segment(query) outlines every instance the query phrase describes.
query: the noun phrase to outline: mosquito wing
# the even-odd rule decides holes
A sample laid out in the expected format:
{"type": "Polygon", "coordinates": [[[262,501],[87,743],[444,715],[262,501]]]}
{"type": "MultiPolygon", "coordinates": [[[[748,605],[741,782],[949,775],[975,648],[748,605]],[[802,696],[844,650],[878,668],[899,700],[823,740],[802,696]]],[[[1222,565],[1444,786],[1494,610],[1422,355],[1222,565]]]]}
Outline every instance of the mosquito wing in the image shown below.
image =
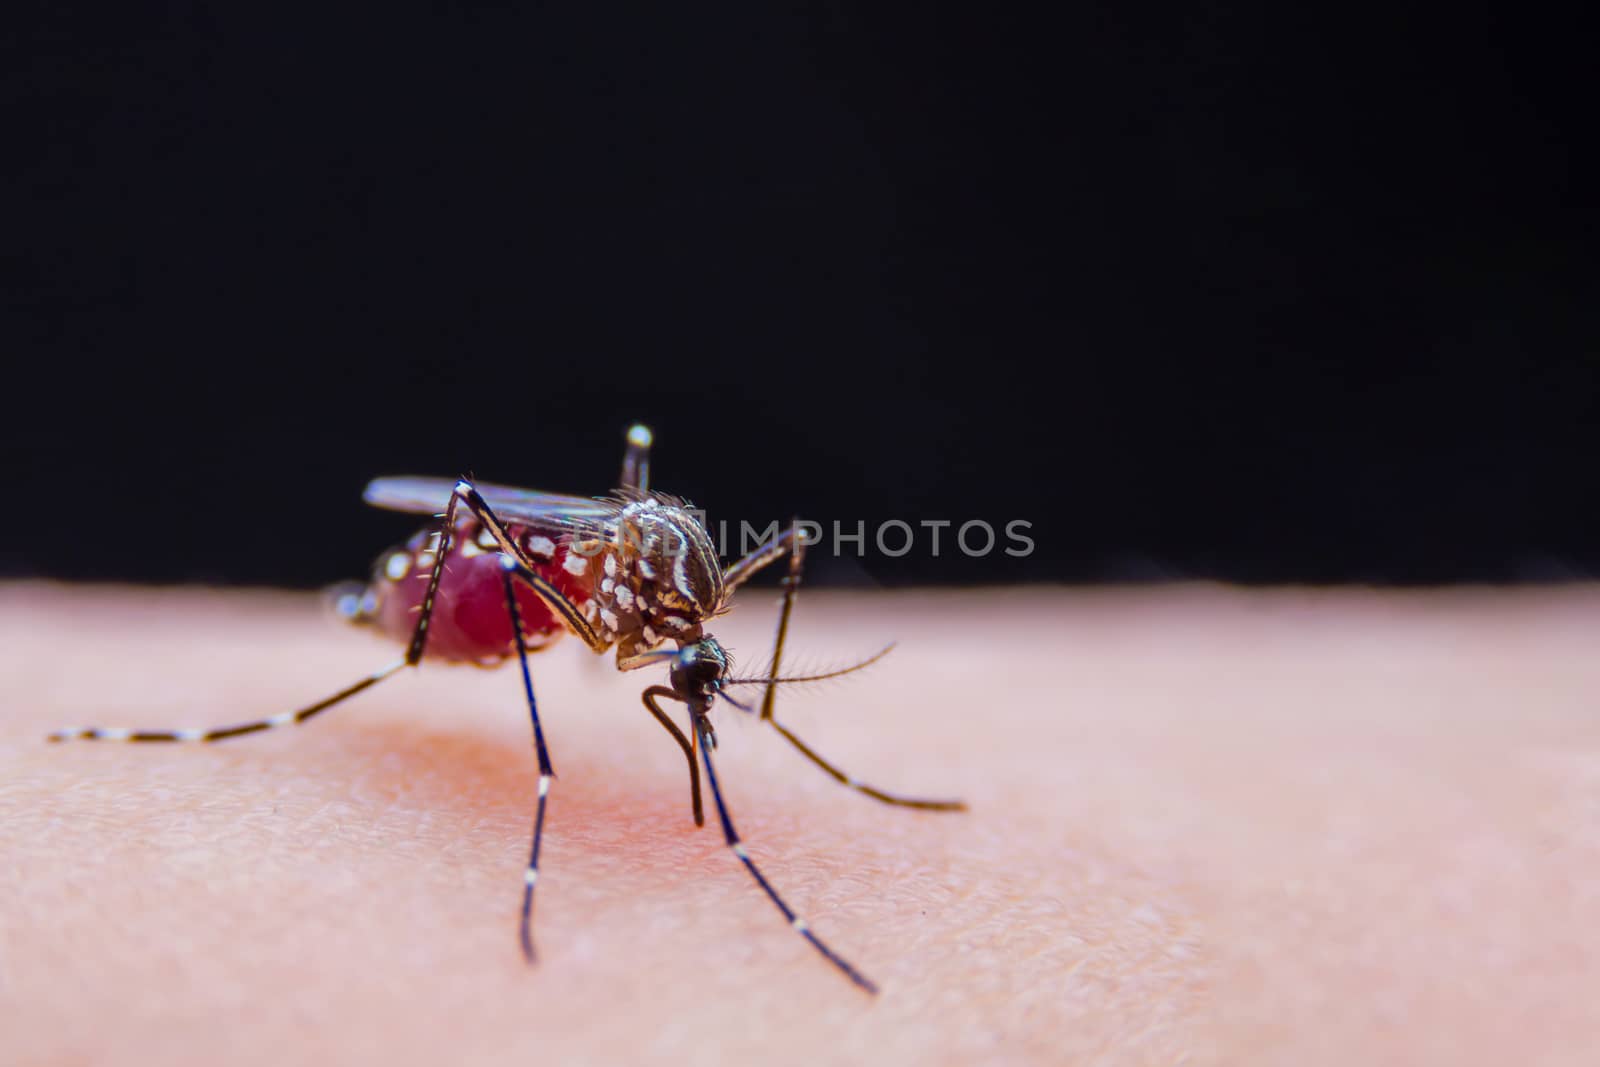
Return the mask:
{"type": "MultiPolygon", "coordinates": [[[[588,529],[616,514],[619,505],[614,501],[573,496],[492,484],[474,482],[474,486],[500,519],[508,523],[558,530],[588,529]]],[[[428,477],[397,476],[378,478],[369,483],[362,496],[366,502],[380,508],[404,512],[435,515],[444,513],[458,480],[428,477]]]]}

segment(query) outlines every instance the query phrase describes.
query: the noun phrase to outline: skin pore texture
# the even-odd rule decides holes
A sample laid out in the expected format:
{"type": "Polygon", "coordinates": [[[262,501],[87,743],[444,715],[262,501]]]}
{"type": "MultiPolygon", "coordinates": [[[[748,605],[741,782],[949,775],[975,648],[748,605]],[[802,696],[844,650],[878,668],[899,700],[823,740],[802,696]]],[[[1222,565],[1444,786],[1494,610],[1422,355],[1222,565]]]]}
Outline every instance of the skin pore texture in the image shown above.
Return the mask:
{"type": "MultiPolygon", "coordinates": [[[[211,745],[45,744],[59,726],[212,726],[309,704],[396,657],[396,649],[330,621],[310,594],[18,584],[0,586],[0,1063],[545,1063],[1589,1063],[1600,1038],[1600,677],[1600,594],[1591,588],[1416,593],[1168,588],[802,594],[790,636],[791,670],[841,666],[898,639],[894,653],[859,675],[781,693],[779,719],[861,781],[906,794],[965,797],[967,814],[891,809],[838,786],[756,720],[720,704],[717,769],[750,854],[809,926],[883,988],[864,996],[797,937],[709,826],[693,828],[684,756],[638,701],[664,669],[623,675],[569,638],[532,661],[555,770],[535,914],[538,966],[523,964],[515,931],[537,777],[517,670],[432,666],[402,673],[304,725],[211,745]]],[[[776,593],[750,588],[712,629],[740,664],[759,669],[768,654],[776,593]]]]}

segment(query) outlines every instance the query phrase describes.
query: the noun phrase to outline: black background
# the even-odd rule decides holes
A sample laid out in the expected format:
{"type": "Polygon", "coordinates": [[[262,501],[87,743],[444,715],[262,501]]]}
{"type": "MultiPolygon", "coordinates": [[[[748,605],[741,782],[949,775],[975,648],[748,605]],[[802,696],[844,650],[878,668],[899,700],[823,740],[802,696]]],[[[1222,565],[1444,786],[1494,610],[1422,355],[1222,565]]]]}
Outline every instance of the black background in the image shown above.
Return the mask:
{"type": "Polygon", "coordinates": [[[1049,16],[978,8],[518,5],[300,13],[276,5],[40,6],[15,19],[3,66],[8,122],[4,454],[10,499],[0,574],[313,585],[356,574],[411,524],[360,505],[360,486],[375,473],[462,474],[589,495],[612,487],[625,425],[640,418],[657,428],[656,483],[732,518],[1031,520],[1035,554],[813,560],[822,580],[901,583],[1216,577],[1246,581],[1492,581],[1593,576],[1599,564],[1595,173],[1577,153],[1591,139],[1584,34],[1527,13],[1498,22],[1464,11],[1309,11],[1298,5],[1048,8],[1049,16]]]}

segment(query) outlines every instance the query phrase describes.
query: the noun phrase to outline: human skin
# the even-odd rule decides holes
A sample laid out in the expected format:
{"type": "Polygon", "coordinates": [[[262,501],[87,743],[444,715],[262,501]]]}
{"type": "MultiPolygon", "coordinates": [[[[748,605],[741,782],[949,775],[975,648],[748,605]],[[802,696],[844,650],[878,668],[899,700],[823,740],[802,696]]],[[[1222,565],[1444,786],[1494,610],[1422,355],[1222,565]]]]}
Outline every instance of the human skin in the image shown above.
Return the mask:
{"type": "MultiPolygon", "coordinates": [[[[541,710],[556,767],[536,914],[537,966],[522,963],[515,930],[536,777],[517,672],[440,666],[405,672],[301,727],[209,745],[45,744],[46,732],[65,725],[186,726],[230,723],[300,706],[395,658],[396,650],[328,620],[306,594],[19,585],[0,586],[0,1064],[718,1063],[1475,1064],[1594,1062],[1600,966],[1600,594],[1593,589],[1404,593],[1147,589],[804,594],[790,644],[799,664],[848,663],[897,638],[892,655],[850,679],[783,692],[780,717],[852,774],[889,790],[967,798],[963,815],[897,811],[843,789],[733,706],[718,707],[718,769],[751,855],[812,928],[883,986],[876,999],[855,989],[791,931],[725,848],[714,825],[692,827],[683,755],[638,703],[660,670],[622,675],[569,639],[533,660],[541,710]]],[[[768,654],[772,590],[747,590],[714,632],[750,665],[768,654]]]]}

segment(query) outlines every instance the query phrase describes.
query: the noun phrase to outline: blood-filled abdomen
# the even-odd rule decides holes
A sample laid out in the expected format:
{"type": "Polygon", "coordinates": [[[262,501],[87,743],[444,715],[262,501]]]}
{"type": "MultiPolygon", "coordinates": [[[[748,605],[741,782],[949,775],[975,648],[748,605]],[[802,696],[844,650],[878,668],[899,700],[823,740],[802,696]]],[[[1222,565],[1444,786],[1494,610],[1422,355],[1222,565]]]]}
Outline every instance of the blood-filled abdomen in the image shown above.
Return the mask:
{"type": "MultiPolygon", "coordinates": [[[[428,629],[423,659],[494,664],[516,652],[504,590],[498,545],[474,519],[463,521],[452,536],[428,629]]],[[[400,643],[409,642],[417,624],[435,561],[436,529],[424,529],[404,545],[382,555],[375,564],[372,579],[359,604],[341,612],[353,621],[368,623],[400,643]]],[[[562,566],[567,548],[550,535],[514,525],[507,529],[540,574],[581,607],[589,597],[589,588],[562,566]]],[[[565,631],[561,622],[531,587],[512,581],[525,642],[530,651],[549,646],[565,631]]]]}

